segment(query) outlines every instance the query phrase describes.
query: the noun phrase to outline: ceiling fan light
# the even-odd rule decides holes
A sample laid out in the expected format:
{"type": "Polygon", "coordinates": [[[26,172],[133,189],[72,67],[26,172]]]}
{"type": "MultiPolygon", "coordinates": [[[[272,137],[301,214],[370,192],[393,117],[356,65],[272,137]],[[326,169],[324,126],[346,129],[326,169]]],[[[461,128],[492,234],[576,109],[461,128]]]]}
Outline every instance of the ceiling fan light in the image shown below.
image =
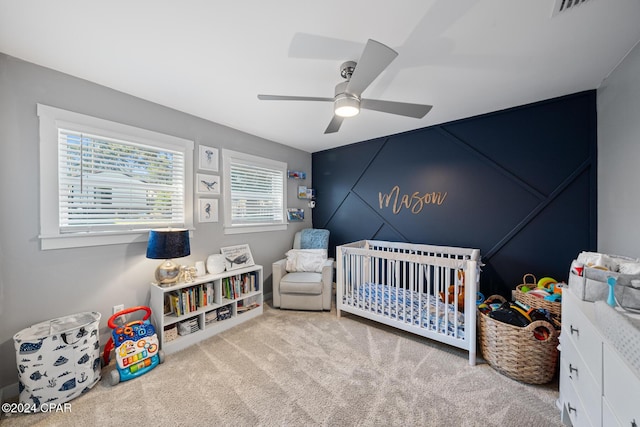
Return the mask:
{"type": "Polygon", "coordinates": [[[360,100],[356,97],[352,95],[346,94],[341,94],[336,97],[334,104],[334,114],[340,117],[352,117],[358,114],[360,110],[360,100]]]}

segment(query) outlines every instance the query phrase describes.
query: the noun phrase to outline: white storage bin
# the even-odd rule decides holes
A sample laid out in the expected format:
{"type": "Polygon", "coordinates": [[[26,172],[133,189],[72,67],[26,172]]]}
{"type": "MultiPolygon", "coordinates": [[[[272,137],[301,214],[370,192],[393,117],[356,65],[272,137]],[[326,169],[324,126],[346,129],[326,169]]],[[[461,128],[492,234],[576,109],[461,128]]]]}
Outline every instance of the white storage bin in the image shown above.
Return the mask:
{"type": "Polygon", "coordinates": [[[19,381],[19,398],[21,403],[32,405],[34,410],[39,411],[42,404],[57,404],[64,403],[91,389],[99,380],[101,371],[99,335],[98,326],[101,315],[97,312],[83,312],[39,323],[23,330],[14,335],[19,381]]]}

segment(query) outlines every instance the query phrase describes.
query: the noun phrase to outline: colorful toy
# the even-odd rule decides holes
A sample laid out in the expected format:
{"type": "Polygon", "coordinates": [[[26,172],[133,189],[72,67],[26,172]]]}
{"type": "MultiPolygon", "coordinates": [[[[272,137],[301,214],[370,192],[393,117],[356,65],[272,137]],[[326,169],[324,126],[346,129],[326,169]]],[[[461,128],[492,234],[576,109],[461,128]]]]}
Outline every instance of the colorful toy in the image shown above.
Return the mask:
{"type": "Polygon", "coordinates": [[[454,299],[458,300],[457,301],[457,307],[459,311],[464,311],[464,291],[465,277],[464,270],[460,269],[457,271],[458,287],[458,293],[457,298],[455,298],[455,289],[454,285],[449,286],[447,290],[448,298],[445,298],[445,292],[440,292],[439,294],[441,301],[445,301],[450,304],[454,303],[454,299]]]}
{"type": "Polygon", "coordinates": [[[607,304],[612,307],[615,307],[616,305],[615,297],[614,288],[617,282],[617,278],[609,276],[607,280],[607,283],[609,287],[608,297],[607,300],[607,304]]]}
{"type": "Polygon", "coordinates": [[[108,326],[113,329],[112,336],[105,346],[103,357],[106,366],[109,362],[109,357],[111,350],[115,350],[116,360],[116,369],[110,371],[109,383],[113,386],[122,381],[130,380],[146,373],[164,361],[164,353],[159,349],[158,340],[155,329],[148,319],[151,314],[151,308],[144,306],[139,306],[126,309],[116,313],[108,319],[108,326]],[[114,320],[119,317],[140,310],[147,312],[142,320],[130,321],[124,325],[117,325],[114,320]]]}
{"type": "Polygon", "coordinates": [[[539,288],[548,288],[552,284],[556,284],[557,282],[558,281],[551,277],[544,277],[539,280],[538,279],[537,286],[539,288]]]}

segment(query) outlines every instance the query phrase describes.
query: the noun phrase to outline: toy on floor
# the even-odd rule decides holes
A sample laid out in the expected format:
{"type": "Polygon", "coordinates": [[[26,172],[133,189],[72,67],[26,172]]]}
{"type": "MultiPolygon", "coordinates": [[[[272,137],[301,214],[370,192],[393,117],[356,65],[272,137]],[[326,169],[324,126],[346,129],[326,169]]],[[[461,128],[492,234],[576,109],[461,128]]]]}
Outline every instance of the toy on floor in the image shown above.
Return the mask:
{"type": "Polygon", "coordinates": [[[146,373],[164,361],[164,353],[159,349],[158,340],[155,329],[148,319],[151,314],[151,308],[144,306],[138,306],[119,311],[108,319],[108,326],[113,330],[112,335],[105,347],[103,357],[106,366],[109,362],[110,351],[115,349],[116,361],[116,368],[110,371],[109,382],[112,386],[122,381],[130,380],[146,373]],[[147,312],[142,320],[130,321],[124,325],[117,325],[114,320],[119,317],[140,310],[147,312]]]}

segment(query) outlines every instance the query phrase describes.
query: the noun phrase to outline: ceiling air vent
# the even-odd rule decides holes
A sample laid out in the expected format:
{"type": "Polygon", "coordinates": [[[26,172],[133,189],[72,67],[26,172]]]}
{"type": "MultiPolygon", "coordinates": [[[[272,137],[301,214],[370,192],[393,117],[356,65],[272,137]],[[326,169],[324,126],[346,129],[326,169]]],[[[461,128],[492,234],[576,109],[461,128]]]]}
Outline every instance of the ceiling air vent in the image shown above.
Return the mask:
{"type": "Polygon", "coordinates": [[[554,11],[553,9],[552,17],[560,13],[560,12],[564,12],[569,10],[589,0],[555,0],[554,11]]]}

